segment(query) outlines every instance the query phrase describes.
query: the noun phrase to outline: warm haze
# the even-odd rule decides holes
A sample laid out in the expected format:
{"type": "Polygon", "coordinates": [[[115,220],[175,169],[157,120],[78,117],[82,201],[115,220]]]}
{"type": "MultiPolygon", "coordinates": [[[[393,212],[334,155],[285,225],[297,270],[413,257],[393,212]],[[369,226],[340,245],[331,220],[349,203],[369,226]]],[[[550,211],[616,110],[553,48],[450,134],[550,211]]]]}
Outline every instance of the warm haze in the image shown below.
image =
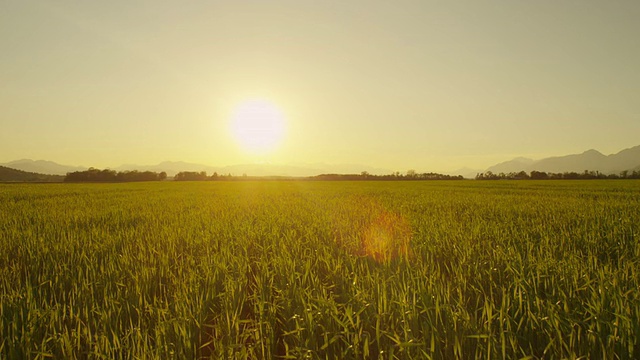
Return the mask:
{"type": "Polygon", "coordinates": [[[549,155],[579,153],[593,147],[607,154],[637,145],[640,132],[640,21],[639,1],[394,1],[202,1],[181,3],[165,1],[59,2],[7,1],[0,3],[0,163],[24,158],[45,159],[65,164],[111,167],[125,163],[154,164],[170,159],[222,166],[244,163],[356,163],[396,170],[447,171],[465,166],[480,169],[520,155],[539,159],[549,155]]]}

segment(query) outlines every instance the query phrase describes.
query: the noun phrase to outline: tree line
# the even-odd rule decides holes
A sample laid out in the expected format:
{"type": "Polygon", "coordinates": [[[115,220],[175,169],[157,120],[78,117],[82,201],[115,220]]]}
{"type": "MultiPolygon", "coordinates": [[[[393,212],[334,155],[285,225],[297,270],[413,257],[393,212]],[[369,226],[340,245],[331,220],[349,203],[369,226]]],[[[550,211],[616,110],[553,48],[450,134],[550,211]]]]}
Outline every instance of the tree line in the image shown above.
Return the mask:
{"type": "MultiPolygon", "coordinates": [[[[429,180],[463,180],[463,175],[450,175],[431,172],[425,173],[418,173],[412,169],[404,173],[396,172],[385,175],[372,175],[365,171],[358,174],[324,174],[307,177],[253,176],[246,175],[236,176],[230,174],[221,175],[216,172],[209,176],[205,171],[184,171],[176,174],[172,180],[179,181],[235,181],[258,180],[280,180],[335,181],[406,181],[429,180]]],[[[606,174],[596,171],[586,171],[582,173],[572,172],[556,173],[537,171],[532,171],[528,173],[524,171],[497,174],[490,171],[476,174],[475,180],[569,180],[598,179],[640,179],[640,170],[628,171],[623,171],[618,174],[606,174]]],[[[85,171],[69,172],[64,178],[63,182],[124,182],[161,181],[168,178],[166,172],[139,171],[135,170],[118,172],[114,170],[89,168],[85,171]]]]}
{"type": "Polygon", "coordinates": [[[117,172],[113,170],[106,169],[102,170],[93,168],[90,168],[85,171],[68,172],[64,179],[64,182],[129,182],[152,181],[158,181],[165,180],[167,176],[166,172],[136,171],[138,170],[117,172]]]}
{"type": "Polygon", "coordinates": [[[410,169],[406,174],[398,172],[386,175],[372,175],[365,171],[358,174],[324,174],[307,177],[301,177],[253,176],[248,176],[245,174],[241,176],[225,175],[219,175],[216,171],[209,177],[205,171],[197,172],[190,171],[180,172],[174,176],[174,180],[179,181],[221,181],[266,180],[280,180],[284,179],[297,180],[351,181],[400,180],[464,180],[460,174],[456,176],[434,173],[418,173],[410,169]]]}
{"type": "MultiPolygon", "coordinates": [[[[209,177],[205,171],[198,172],[192,171],[184,171],[177,173],[174,177],[174,181],[205,181],[228,180],[236,180],[241,178],[239,176],[234,176],[230,174],[226,175],[219,175],[216,171],[209,177]]],[[[245,173],[242,178],[248,178],[245,173]]]]}
{"type": "Polygon", "coordinates": [[[477,180],[549,180],[579,180],[602,179],[640,179],[640,170],[628,171],[623,171],[618,174],[606,174],[596,171],[585,170],[585,171],[581,173],[573,172],[555,173],[539,171],[531,171],[529,174],[524,171],[517,172],[503,173],[496,174],[490,171],[482,173],[478,173],[475,178],[477,180]]]}
{"type": "Polygon", "coordinates": [[[397,181],[399,180],[404,181],[427,180],[464,180],[463,176],[459,175],[451,175],[435,173],[431,172],[427,173],[418,173],[414,170],[410,170],[405,173],[395,172],[391,174],[383,175],[372,175],[365,171],[359,174],[324,174],[311,177],[307,179],[314,180],[349,180],[356,181],[360,180],[371,181],[397,181]]]}

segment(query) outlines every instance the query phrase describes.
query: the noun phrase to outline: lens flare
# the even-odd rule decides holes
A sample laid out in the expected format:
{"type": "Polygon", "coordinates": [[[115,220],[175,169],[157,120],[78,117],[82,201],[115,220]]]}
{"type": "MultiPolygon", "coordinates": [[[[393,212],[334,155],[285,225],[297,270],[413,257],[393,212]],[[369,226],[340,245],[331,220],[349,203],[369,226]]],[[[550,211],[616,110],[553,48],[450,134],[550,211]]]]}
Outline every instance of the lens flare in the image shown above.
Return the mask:
{"type": "Polygon", "coordinates": [[[411,228],[406,220],[399,215],[387,211],[383,209],[373,220],[363,234],[361,241],[361,249],[363,254],[370,257],[379,262],[386,262],[401,257],[410,257],[411,228]]]}
{"type": "Polygon", "coordinates": [[[333,230],[333,235],[337,245],[350,254],[357,256],[368,257],[380,263],[385,263],[398,258],[412,259],[413,255],[411,244],[413,232],[409,222],[400,214],[387,209],[380,203],[367,197],[355,197],[340,204],[351,204],[347,206],[336,206],[330,220],[333,230]]]}

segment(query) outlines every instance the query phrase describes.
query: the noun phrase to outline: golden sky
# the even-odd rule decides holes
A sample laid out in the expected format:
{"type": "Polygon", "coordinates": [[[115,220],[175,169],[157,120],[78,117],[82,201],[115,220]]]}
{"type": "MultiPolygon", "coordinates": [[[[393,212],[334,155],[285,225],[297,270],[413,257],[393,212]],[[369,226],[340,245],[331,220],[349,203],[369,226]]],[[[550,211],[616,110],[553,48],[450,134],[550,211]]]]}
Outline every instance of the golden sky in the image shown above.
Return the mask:
{"type": "Polygon", "coordinates": [[[220,1],[11,1],[0,1],[0,163],[23,158],[52,160],[64,164],[112,168],[124,163],[153,164],[169,159],[223,166],[242,163],[356,163],[396,170],[445,171],[465,166],[481,169],[516,156],[540,157],[578,153],[594,147],[607,155],[640,143],[640,1],[511,1],[329,1],[307,0],[285,1],[254,0],[220,1]],[[233,114],[254,98],[278,110],[284,130],[273,147],[261,153],[252,152],[234,135],[233,114]]]}

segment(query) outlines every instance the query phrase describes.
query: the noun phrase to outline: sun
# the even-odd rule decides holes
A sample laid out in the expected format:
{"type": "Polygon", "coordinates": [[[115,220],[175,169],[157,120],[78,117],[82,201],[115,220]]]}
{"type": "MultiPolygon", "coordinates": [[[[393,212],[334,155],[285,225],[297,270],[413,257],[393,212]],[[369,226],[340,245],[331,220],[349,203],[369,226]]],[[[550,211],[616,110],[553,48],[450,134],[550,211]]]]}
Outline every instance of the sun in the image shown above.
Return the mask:
{"type": "Polygon", "coordinates": [[[269,101],[261,99],[251,99],[240,103],[234,110],[231,117],[231,128],[233,135],[240,145],[247,151],[256,154],[264,154],[273,151],[279,144],[283,138],[285,133],[285,118],[283,114],[276,105],[269,101]]]}

